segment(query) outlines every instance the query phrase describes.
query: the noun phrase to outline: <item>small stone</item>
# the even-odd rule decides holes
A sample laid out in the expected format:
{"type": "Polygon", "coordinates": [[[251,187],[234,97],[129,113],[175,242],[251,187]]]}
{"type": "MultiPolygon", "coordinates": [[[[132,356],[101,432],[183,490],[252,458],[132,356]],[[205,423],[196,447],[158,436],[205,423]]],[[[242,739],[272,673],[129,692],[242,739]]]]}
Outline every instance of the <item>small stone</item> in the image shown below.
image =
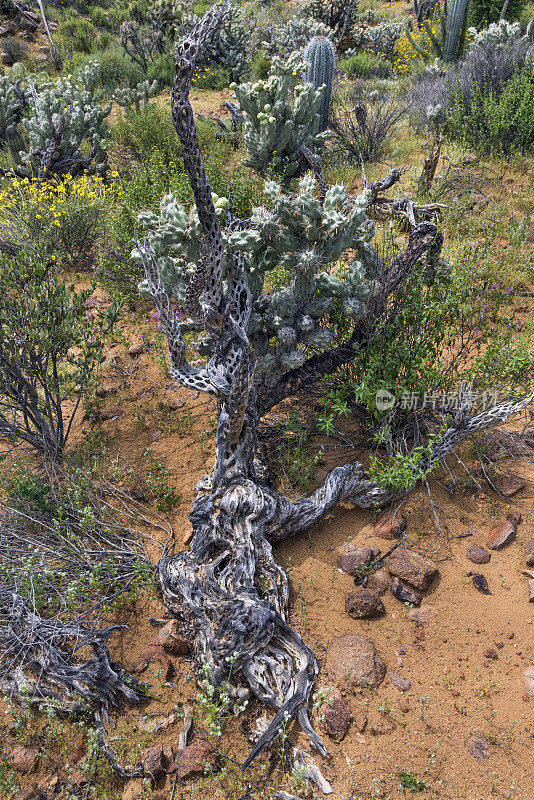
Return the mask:
{"type": "Polygon", "coordinates": [[[386,511],[379,519],[373,531],[373,535],[386,540],[391,540],[398,539],[403,534],[407,527],[406,517],[404,515],[400,515],[395,511],[386,511]]]}
{"type": "Polygon", "coordinates": [[[185,401],[184,400],[175,398],[170,402],[169,407],[172,410],[177,410],[181,408],[185,405],[185,401]]]}
{"type": "Polygon", "coordinates": [[[489,749],[487,741],[482,734],[477,734],[469,738],[467,745],[470,755],[478,761],[478,762],[483,763],[489,758],[489,749]]]}
{"type": "Polygon", "coordinates": [[[161,436],[161,431],[156,429],[150,432],[149,437],[149,442],[154,443],[160,440],[161,436]]]}
{"type": "Polygon", "coordinates": [[[109,385],[107,386],[102,386],[96,389],[95,395],[100,398],[104,398],[108,396],[117,392],[117,387],[109,385]]]}
{"type": "Polygon", "coordinates": [[[466,556],[471,562],[479,565],[484,564],[489,562],[491,558],[491,554],[484,548],[480,546],[474,546],[469,548],[466,552],[466,556]]]}
{"type": "Polygon", "coordinates": [[[366,588],[370,591],[379,596],[381,596],[385,594],[389,588],[390,582],[390,578],[385,570],[379,570],[368,577],[366,588]]]}
{"type": "Polygon", "coordinates": [[[531,539],[526,543],[524,548],[526,556],[526,560],[527,566],[534,567],[534,539],[531,539]]]}
{"type": "Polygon", "coordinates": [[[525,692],[528,697],[534,697],[534,664],[526,668],[523,674],[524,676],[525,692]]]}
{"type": "Polygon", "coordinates": [[[425,604],[418,608],[412,609],[409,613],[409,618],[413,621],[420,625],[427,625],[436,617],[437,613],[434,607],[429,604],[425,604]]]}
{"type": "Polygon", "coordinates": [[[156,745],[146,749],[143,754],[142,761],[146,776],[149,776],[156,781],[165,773],[163,754],[163,749],[161,745],[156,745]]]}
{"type": "Polygon", "coordinates": [[[177,621],[172,619],[158,632],[158,642],[164,649],[168,653],[174,656],[183,656],[190,652],[190,646],[188,641],[180,634],[177,621]]]}
{"type": "Polygon", "coordinates": [[[388,676],[390,680],[393,684],[399,691],[404,692],[411,690],[411,681],[398,673],[392,672],[388,672],[388,676]]]}
{"type": "Polygon", "coordinates": [[[370,726],[368,730],[370,734],[374,736],[383,735],[388,733],[394,730],[394,726],[389,723],[385,722],[381,722],[370,726]]]}
{"type": "Polygon", "coordinates": [[[380,550],[375,547],[356,547],[349,543],[345,542],[342,546],[340,554],[337,563],[338,567],[346,573],[353,576],[363,571],[375,559],[380,555],[380,550]]]}
{"type": "Polygon", "coordinates": [[[327,701],[323,702],[319,708],[318,713],[321,729],[335,741],[341,741],[347,733],[350,721],[350,711],[347,702],[340,692],[336,689],[327,701]]]}
{"type": "Polygon", "coordinates": [[[528,583],[529,587],[529,602],[534,602],[534,578],[530,579],[528,583]]]}
{"type": "Polygon", "coordinates": [[[174,762],[168,769],[169,774],[177,774],[180,779],[196,773],[203,773],[207,765],[212,765],[215,760],[215,751],[213,746],[208,742],[198,740],[177,752],[174,762]]]}
{"type": "Polygon", "coordinates": [[[489,648],[485,650],[483,654],[485,658],[491,659],[494,660],[498,659],[498,655],[495,649],[491,648],[489,648]]]}
{"type": "Polygon", "coordinates": [[[424,591],[429,587],[432,581],[438,574],[438,569],[435,563],[429,559],[423,557],[418,554],[408,550],[397,548],[387,562],[387,567],[390,573],[406,582],[416,588],[424,591]]]}
{"type": "Polygon", "coordinates": [[[404,714],[407,714],[410,710],[410,703],[408,698],[404,697],[402,697],[399,701],[399,707],[400,711],[404,714]]]}
{"type": "Polygon", "coordinates": [[[484,575],[480,574],[472,574],[472,580],[475,587],[479,592],[486,595],[490,595],[491,593],[488,585],[487,580],[484,575]]]}
{"type": "Polygon", "coordinates": [[[364,731],[367,724],[367,716],[358,708],[352,713],[352,717],[353,723],[357,730],[361,733],[364,731]]]}
{"type": "Polygon", "coordinates": [[[517,515],[512,514],[508,514],[506,519],[495,525],[489,532],[486,543],[490,550],[499,550],[515,539],[517,528],[517,524],[520,519],[517,515]]]}
{"type": "Polygon", "coordinates": [[[494,488],[502,495],[506,497],[511,497],[525,487],[526,485],[525,481],[516,475],[499,475],[491,479],[494,488]]]}
{"type": "Polygon", "coordinates": [[[27,748],[20,746],[16,746],[12,752],[13,766],[18,772],[27,773],[31,772],[36,765],[39,758],[39,752],[37,748],[27,748]]]}
{"type": "Polygon", "coordinates": [[[366,589],[358,589],[347,597],[345,603],[345,609],[350,616],[355,619],[374,618],[379,616],[385,613],[385,608],[383,603],[379,597],[372,592],[366,589]]]}
{"type": "Polygon", "coordinates": [[[129,347],[128,352],[128,354],[132,357],[134,357],[144,353],[145,349],[144,345],[141,343],[136,343],[129,347]]]}
{"type": "Polygon", "coordinates": [[[419,606],[423,600],[423,596],[403,583],[398,577],[394,577],[391,579],[390,588],[392,593],[396,598],[402,602],[410,603],[414,606],[419,606]]]}
{"type": "Polygon", "coordinates": [[[345,690],[353,690],[360,687],[365,688],[375,688],[383,681],[387,667],[371,641],[357,634],[347,634],[333,640],[328,649],[326,659],[326,669],[333,682],[345,690]]]}

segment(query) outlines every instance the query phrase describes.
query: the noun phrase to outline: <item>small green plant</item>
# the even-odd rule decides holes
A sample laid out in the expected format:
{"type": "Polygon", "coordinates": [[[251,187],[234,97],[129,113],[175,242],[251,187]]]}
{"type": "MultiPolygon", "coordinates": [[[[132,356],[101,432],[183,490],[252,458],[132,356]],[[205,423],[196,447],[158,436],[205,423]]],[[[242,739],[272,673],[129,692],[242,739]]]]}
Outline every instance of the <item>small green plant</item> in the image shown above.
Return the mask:
{"type": "Polygon", "coordinates": [[[399,773],[400,781],[400,786],[404,789],[406,789],[414,793],[417,792],[421,792],[426,790],[427,786],[425,782],[403,768],[399,773]]]}
{"type": "MultiPolygon", "coordinates": [[[[205,660],[201,662],[199,687],[200,691],[196,698],[203,710],[210,734],[217,737],[221,737],[224,724],[233,716],[229,710],[231,703],[231,698],[228,691],[232,672],[238,659],[239,655],[236,651],[232,656],[227,656],[225,660],[228,670],[226,681],[222,688],[216,688],[211,680],[212,664],[205,660]]],[[[249,702],[245,700],[241,704],[234,706],[235,714],[243,713],[249,702]]]]}
{"type": "Polygon", "coordinates": [[[167,513],[177,506],[181,500],[180,495],[175,488],[169,485],[168,478],[170,471],[165,465],[163,457],[159,459],[155,457],[150,448],[145,451],[146,465],[146,482],[154,496],[158,513],[167,513]]]}
{"type": "Polygon", "coordinates": [[[300,422],[296,416],[292,415],[286,422],[280,425],[281,440],[277,448],[277,461],[285,478],[291,487],[306,487],[311,483],[314,473],[321,458],[320,454],[309,455],[307,451],[308,441],[308,435],[304,424],[300,422]]]}

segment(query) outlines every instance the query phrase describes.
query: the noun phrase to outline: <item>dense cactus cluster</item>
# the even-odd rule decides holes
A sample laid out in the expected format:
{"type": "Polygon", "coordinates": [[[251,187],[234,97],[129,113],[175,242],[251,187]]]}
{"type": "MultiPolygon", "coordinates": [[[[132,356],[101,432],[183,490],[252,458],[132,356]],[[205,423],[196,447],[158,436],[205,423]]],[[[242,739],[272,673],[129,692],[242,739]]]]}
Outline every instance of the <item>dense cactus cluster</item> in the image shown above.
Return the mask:
{"type": "MultiPolygon", "coordinates": [[[[374,285],[373,281],[377,266],[376,256],[370,244],[374,231],[365,214],[366,196],[349,199],[343,186],[332,186],[322,199],[316,180],[308,175],[301,179],[296,194],[288,194],[273,180],[265,184],[266,207],[254,208],[248,229],[222,233],[229,264],[231,252],[238,250],[244,254],[248,281],[252,297],[252,310],[249,321],[248,336],[255,355],[257,373],[264,373],[266,384],[276,382],[282,373],[304,363],[310,347],[323,347],[331,342],[333,333],[319,321],[331,311],[335,300],[339,300],[342,313],[354,321],[363,311],[363,304],[374,285]],[[286,286],[271,292],[265,292],[267,274],[280,268],[290,277],[286,286]],[[335,263],[350,246],[355,255],[348,265],[335,263]]],[[[159,215],[144,212],[137,220],[149,231],[147,241],[156,259],[166,291],[187,309],[187,289],[202,253],[202,231],[196,208],[188,214],[171,194],[162,199],[159,215]]],[[[199,338],[196,347],[202,355],[211,355],[213,348],[212,336],[199,338]]],[[[230,201],[213,194],[214,206],[220,220],[224,217],[230,201]]],[[[181,323],[182,330],[198,330],[194,322],[181,323]]],[[[146,293],[148,284],[142,283],[140,289],[146,293]]],[[[134,251],[134,259],[140,259],[140,252],[134,251]]]]}
{"type": "Polygon", "coordinates": [[[91,62],[81,72],[76,80],[69,76],[53,81],[37,81],[31,77],[27,79],[23,90],[13,79],[3,76],[0,85],[0,115],[3,137],[8,145],[14,161],[13,172],[20,177],[42,179],[46,176],[74,175],[83,170],[101,175],[105,173],[107,163],[106,142],[108,132],[105,120],[111,110],[111,102],[103,109],[97,89],[99,71],[97,65],[91,62]],[[17,125],[23,111],[20,131],[17,125]]]}
{"type": "Polygon", "coordinates": [[[269,30],[261,43],[261,49],[268,55],[292,53],[303,49],[311,38],[321,36],[331,38],[333,33],[330,28],[319,20],[303,15],[297,15],[287,22],[273,26],[269,30]]]}
{"type": "Polygon", "coordinates": [[[319,111],[323,94],[306,81],[298,82],[297,78],[302,78],[306,67],[297,52],[285,59],[274,56],[268,79],[239,85],[232,85],[245,118],[244,125],[244,141],[248,154],[247,164],[264,176],[270,168],[287,180],[299,173],[298,151],[304,146],[311,147],[326,141],[328,133],[319,133],[319,111]]]}
{"type": "Polygon", "coordinates": [[[6,76],[0,76],[0,142],[7,141],[8,137],[6,133],[18,123],[20,119],[24,98],[24,94],[17,90],[17,86],[6,76]]]}
{"type": "Polygon", "coordinates": [[[147,80],[140,83],[134,88],[125,88],[116,90],[113,96],[113,100],[120,106],[124,108],[125,114],[128,114],[132,112],[139,113],[147,107],[150,99],[156,95],[158,90],[158,81],[151,82],[147,80]]]}

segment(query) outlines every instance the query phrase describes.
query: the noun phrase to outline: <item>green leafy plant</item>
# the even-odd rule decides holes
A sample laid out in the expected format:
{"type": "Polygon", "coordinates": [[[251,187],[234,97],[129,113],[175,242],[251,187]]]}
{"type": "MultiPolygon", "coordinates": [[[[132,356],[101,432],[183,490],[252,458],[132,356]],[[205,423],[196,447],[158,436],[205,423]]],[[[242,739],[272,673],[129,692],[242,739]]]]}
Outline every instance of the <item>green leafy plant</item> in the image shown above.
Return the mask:
{"type": "Polygon", "coordinates": [[[407,789],[412,792],[419,792],[424,791],[428,788],[425,782],[414,775],[405,769],[402,769],[399,774],[400,780],[400,784],[403,789],[407,789]]]}
{"type": "Polygon", "coordinates": [[[23,253],[14,258],[2,256],[0,260],[0,433],[13,441],[21,440],[38,449],[48,459],[61,462],[74,417],[91,372],[102,359],[102,341],[118,316],[118,306],[112,303],[99,320],[87,317],[84,304],[92,290],[76,292],[59,277],[51,264],[44,264],[23,253]]]}

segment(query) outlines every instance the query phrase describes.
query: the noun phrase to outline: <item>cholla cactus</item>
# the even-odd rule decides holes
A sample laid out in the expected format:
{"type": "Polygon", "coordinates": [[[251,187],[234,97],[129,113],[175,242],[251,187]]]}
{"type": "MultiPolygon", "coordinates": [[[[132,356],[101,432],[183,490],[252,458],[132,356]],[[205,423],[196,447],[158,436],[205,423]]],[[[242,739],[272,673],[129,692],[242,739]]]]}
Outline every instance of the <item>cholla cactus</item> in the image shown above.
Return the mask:
{"type": "Polygon", "coordinates": [[[259,45],[264,52],[270,56],[295,52],[303,49],[312,37],[321,37],[330,38],[334,35],[331,29],[320,21],[308,16],[296,16],[286,23],[270,27],[267,33],[268,37],[259,45]]]}
{"type": "Polygon", "coordinates": [[[21,115],[23,103],[23,98],[16,90],[16,85],[5,76],[0,76],[0,142],[6,141],[6,130],[15,126],[19,122],[21,115]]]}
{"type": "MultiPolygon", "coordinates": [[[[264,186],[268,207],[254,208],[248,229],[223,233],[227,264],[231,262],[231,253],[237,250],[244,254],[252,305],[248,328],[248,335],[256,360],[256,374],[262,374],[266,385],[274,384],[284,372],[304,364],[310,348],[328,346],[334,335],[322,321],[333,307],[334,299],[339,300],[343,314],[355,321],[363,311],[365,301],[375,284],[376,256],[370,244],[374,230],[365,213],[366,195],[350,200],[343,186],[332,186],[321,199],[317,181],[309,175],[301,179],[296,195],[287,195],[276,182],[270,181],[264,186]],[[266,275],[277,267],[286,271],[288,285],[269,293],[264,292],[266,275]],[[356,253],[348,265],[335,263],[349,247],[356,253]]],[[[162,199],[159,214],[142,213],[137,220],[148,229],[148,243],[156,260],[166,291],[188,311],[188,288],[202,254],[202,231],[196,208],[187,213],[171,194],[162,199]]],[[[211,355],[214,343],[210,335],[197,339],[196,348],[203,355],[211,355]]],[[[228,199],[212,194],[215,210],[222,222],[228,207],[228,199]]],[[[196,322],[190,320],[181,324],[181,330],[198,330],[196,322]]],[[[149,290],[144,282],[139,288],[145,293],[149,290]]],[[[139,252],[134,250],[134,260],[140,258],[139,252]]]]}
{"type": "Polygon", "coordinates": [[[385,22],[377,26],[369,28],[365,31],[364,37],[365,49],[369,50],[391,62],[394,60],[397,41],[399,40],[404,31],[404,22],[392,22],[385,22]]]}
{"type": "Polygon", "coordinates": [[[20,161],[15,170],[17,174],[40,179],[51,174],[62,176],[68,173],[74,175],[83,170],[99,174],[105,174],[107,157],[106,148],[107,127],[105,121],[111,110],[111,103],[104,108],[99,105],[96,90],[98,79],[98,66],[90,62],[76,81],[69,77],[59,79],[53,83],[29,84],[29,116],[22,120],[28,139],[27,149],[19,154],[20,161]],[[82,154],[83,145],[89,145],[89,150],[82,154]]]}
{"type": "Polygon", "coordinates": [[[310,147],[323,142],[328,138],[328,133],[319,133],[319,109],[321,102],[321,93],[310,84],[296,82],[297,78],[302,77],[305,67],[298,53],[294,53],[283,61],[279,56],[274,56],[268,79],[239,86],[232,84],[244,116],[244,140],[248,153],[247,164],[264,176],[271,167],[276,173],[283,175],[286,181],[295,176],[299,171],[298,152],[303,146],[310,147]]]}
{"type": "Polygon", "coordinates": [[[149,99],[155,96],[158,90],[158,83],[156,80],[151,83],[147,80],[138,84],[134,89],[126,88],[116,90],[113,96],[113,100],[120,106],[124,108],[125,114],[129,114],[133,109],[137,114],[142,110],[146,109],[149,103],[149,99]]]}
{"type": "Polygon", "coordinates": [[[247,54],[249,34],[239,19],[230,18],[221,31],[218,44],[218,51],[215,55],[215,60],[223,67],[229,70],[232,81],[239,82],[248,69],[247,54]]]}
{"type": "Polygon", "coordinates": [[[319,110],[320,121],[319,126],[319,132],[325,131],[328,126],[331,95],[335,61],[335,52],[330,40],[324,37],[314,37],[308,44],[304,52],[304,57],[308,65],[306,76],[307,81],[313,85],[315,89],[321,91],[321,102],[319,110]]]}
{"type": "Polygon", "coordinates": [[[501,18],[498,22],[490,24],[488,28],[482,30],[478,33],[476,28],[469,28],[469,34],[472,39],[470,47],[475,47],[481,45],[495,46],[508,44],[512,41],[521,37],[521,27],[519,22],[511,23],[501,18]]]}

